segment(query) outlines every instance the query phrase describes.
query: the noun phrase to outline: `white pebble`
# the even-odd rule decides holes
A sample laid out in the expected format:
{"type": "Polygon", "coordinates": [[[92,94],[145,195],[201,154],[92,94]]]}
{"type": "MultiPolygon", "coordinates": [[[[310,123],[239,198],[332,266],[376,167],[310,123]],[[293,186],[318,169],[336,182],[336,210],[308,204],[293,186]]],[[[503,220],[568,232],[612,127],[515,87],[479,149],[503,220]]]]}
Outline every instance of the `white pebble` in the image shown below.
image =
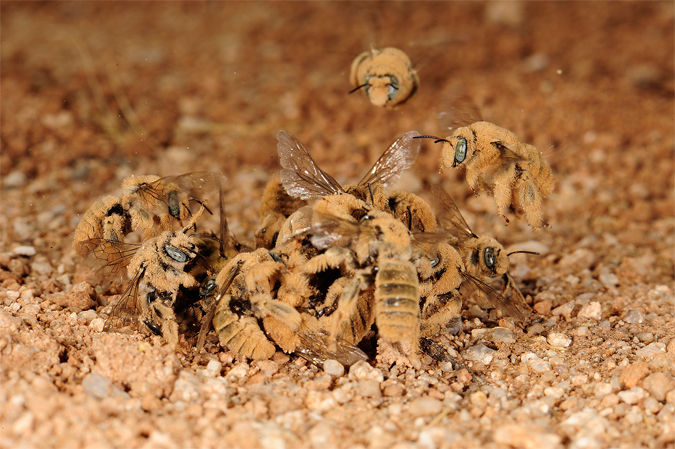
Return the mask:
{"type": "Polygon", "coordinates": [[[652,358],[656,355],[660,353],[665,352],[666,350],[665,344],[661,342],[655,342],[657,343],[652,343],[636,351],[636,355],[641,358],[648,360],[652,358]]]}
{"type": "Polygon", "coordinates": [[[617,286],[619,283],[619,279],[615,274],[611,273],[604,273],[599,276],[599,278],[600,282],[606,287],[608,288],[617,286]]]}
{"type": "Polygon", "coordinates": [[[328,374],[336,377],[340,377],[344,375],[345,370],[343,365],[337,361],[332,359],[330,359],[323,362],[323,370],[328,374]]]}
{"type": "Polygon", "coordinates": [[[374,368],[364,361],[360,361],[350,367],[349,374],[349,380],[358,380],[369,379],[376,380],[381,383],[384,379],[384,376],[381,370],[374,368]]]}
{"type": "Polygon", "coordinates": [[[635,387],[629,390],[619,392],[617,395],[621,401],[625,402],[628,404],[632,405],[637,403],[641,400],[647,397],[648,395],[646,391],[640,387],[635,387]]]}
{"type": "Polygon", "coordinates": [[[602,317],[602,308],[599,302],[590,302],[589,304],[582,307],[578,314],[578,318],[583,318],[587,319],[600,320],[602,317]]]}
{"type": "Polygon", "coordinates": [[[494,354],[496,351],[481,344],[480,344],[467,349],[464,355],[466,359],[478,362],[487,365],[491,362],[494,357],[494,354]]]}
{"type": "Polygon", "coordinates": [[[572,338],[562,333],[553,332],[548,335],[547,340],[549,344],[554,347],[569,347],[572,342],[572,338]]]}
{"type": "Polygon", "coordinates": [[[13,249],[13,251],[15,255],[30,257],[35,255],[36,251],[35,247],[31,246],[19,246],[13,249]]]}

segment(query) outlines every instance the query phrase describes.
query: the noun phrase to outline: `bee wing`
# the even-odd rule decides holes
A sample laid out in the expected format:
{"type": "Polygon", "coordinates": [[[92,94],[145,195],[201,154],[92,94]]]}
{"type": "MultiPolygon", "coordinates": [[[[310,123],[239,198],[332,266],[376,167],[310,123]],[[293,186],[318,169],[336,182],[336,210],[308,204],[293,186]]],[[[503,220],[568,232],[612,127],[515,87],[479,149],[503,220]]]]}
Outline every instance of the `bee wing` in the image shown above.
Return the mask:
{"type": "Polygon", "coordinates": [[[371,232],[369,228],[362,227],[357,223],[332,215],[316,211],[310,206],[304,206],[295,213],[302,217],[297,220],[302,223],[301,227],[285,240],[277,244],[277,247],[281,247],[287,244],[294,239],[300,239],[309,236],[313,245],[317,248],[321,249],[325,249],[336,246],[346,246],[354,239],[365,232],[371,232]]]}
{"type": "Polygon", "coordinates": [[[464,280],[468,282],[486,294],[490,302],[500,309],[504,314],[512,317],[522,322],[526,320],[525,314],[514,304],[508,301],[505,297],[488,285],[471,275],[465,272],[460,272],[460,274],[464,280]]]}
{"type": "Polygon", "coordinates": [[[463,240],[469,237],[477,238],[478,236],[474,234],[465,220],[456,204],[450,195],[443,189],[435,184],[432,188],[437,210],[437,220],[442,229],[450,233],[463,240]]]}
{"type": "Polygon", "coordinates": [[[126,278],[126,268],[142,245],[135,243],[128,243],[103,239],[90,239],[77,244],[83,248],[86,248],[87,255],[86,260],[87,264],[92,268],[96,270],[110,275],[113,277],[119,276],[123,279],[126,278]]]}
{"type": "Polygon", "coordinates": [[[414,138],[421,135],[416,131],[409,131],[400,137],[393,143],[389,147],[375,163],[359,183],[359,185],[377,184],[381,184],[387,187],[396,183],[399,179],[403,171],[411,167],[417,159],[420,149],[420,140],[414,138]]]}
{"type": "Polygon", "coordinates": [[[480,110],[473,99],[465,93],[454,88],[441,103],[447,105],[444,112],[440,112],[437,116],[438,122],[441,130],[448,132],[460,127],[467,126],[478,121],[482,121],[480,110]]]}
{"type": "Polygon", "coordinates": [[[138,317],[141,313],[141,309],[138,302],[139,290],[140,282],[146,269],[142,268],[138,272],[118,302],[114,307],[104,326],[104,331],[117,331],[131,326],[135,327],[138,323],[138,317]]]}
{"type": "Polygon", "coordinates": [[[227,276],[220,287],[219,292],[209,310],[202,320],[196,348],[196,354],[199,355],[204,345],[206,337],[211,327],[216,310],[224,294],[226,293],[234,279],[238,273],[242,262],[238,262],[235,266],[231,268],[227,276]]]}
{"type": "Polygon", "coordinates": [[[298,333],[300,343],[296,348],[296,353],[310,362],[318,366],[322,366],[324,361],[331,359],[337,361],[345,366],[350,366],[360,361],[367,361],[368,357],[360,348],[344,339],[337,337],[336,341],[332,342],[327,332],[321,331],[304,331],[301,329],[298,333]]]}
{"type": "Polygon", "coordinates": [[[288,194],[301,199],[320,198],[327,195],[342,193],[343,189],[336,180],[318,167],[303,144],[290,133],[281,129],[277,134],[277,148],[282,168],[281,173],[281,181],[288,194]]]}
{"type": "Polygon", "coordinates": [[[157,215],[169,213],[177,219],[187,218],[180,208],[181,204],[189,216],[192,212],[189,202],[194,201],[200,204],[209,203],[218,205],[220,200],[216,200],[216,195],[222,199],[222,191],[226,178],[221,174],[216,172],[198,171],[175,176],[169,176],[161,178],[137,190],[137,194],[146,200],[146,204],[151,205],[149,211],[157,215]],[[180,203],[181,199],[175,193],[180,193],[188,203],[180,203]],[[156,201],[147,201],[152,198],[156,201]]]}

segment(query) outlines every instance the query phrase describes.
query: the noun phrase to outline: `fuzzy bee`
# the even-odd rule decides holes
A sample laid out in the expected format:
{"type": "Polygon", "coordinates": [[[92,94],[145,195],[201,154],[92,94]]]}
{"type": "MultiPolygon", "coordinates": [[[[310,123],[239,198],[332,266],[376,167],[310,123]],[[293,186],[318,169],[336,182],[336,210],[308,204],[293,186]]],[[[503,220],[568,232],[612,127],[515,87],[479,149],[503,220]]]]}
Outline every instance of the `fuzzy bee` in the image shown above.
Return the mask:
{"type": "Polygon", "coordinates": [[[440,226],[441,232],[447,235],[447,240],[449,244],[456,248],[462,259],[468,273],[475,278],[486,280],[490,280],[501,277],[505,286],[500,294],[505,296],[510,289],[513,301],[509,301],[509,307],[512,311],[510,315],[518,316],[521,320],[525,317],[516,304],[527,307],[523,296],[508,272],[509,268],[508,256],[517,253],[538,254],[527,251],[518,251],[507,254],[502,245],[492,237],[484,235],[480,236],[473,232],[462,215],[452,197],[444,190],[438,186],[433,186],[433,193],[436,200],[438,212],[437,216],[440,226]]]}
{"type": "Polygon", "coordinates": [[[542,200],[552,192],[555,182],[551,168],[541,152],[531,145],[519,142],[515,134],[490,122],[479,121],[452,129],[452,133],[445,138],[430,136],[419,136],[419,138],[431,138],[443,144],[443,150],[441,162],[441,170],[447,167],[466,167],[466,182],[475,193],[482,187],[494,196],[498,212],[508,223],[506,213],[508,209],[519,217],[524,215],[529,225],[535,230],[548,225],[543,221],[542,200]]]}
{"type": "Polygon", "coordinates": [[[374,105],[380,107],[392,108],[397,105],[401,104],[410,98],[418,88],[420,83],[418,75],[406,53],[396,48],[388,47],[381,49],[374,49],[362,53],[355,58],[351,66],[350,79],[353,89],[350,93],[363,89],[370,102],[374,105]]]}
{"type": "Polygon", "coordinates": [[[81,245],[100,268],[113,276],[121,279],[130,278],[130,284],[113,309],[105,324],[105,330],[122,330],[130,326],[142,331],[148,331],[164,337],[174,347],[178,341],[178,325],[174,311],[174,306],[180,287],[190,288],[197,285],[195,278],[186,272],[186,266],[198,256],[198,243],[194,237],[187,234],[201,216],[204,210],[203,206],[191,219],[187,226],[178,231],[165,231],[158,236],[139,244],[102,239],[89,239],[81,245]]]}

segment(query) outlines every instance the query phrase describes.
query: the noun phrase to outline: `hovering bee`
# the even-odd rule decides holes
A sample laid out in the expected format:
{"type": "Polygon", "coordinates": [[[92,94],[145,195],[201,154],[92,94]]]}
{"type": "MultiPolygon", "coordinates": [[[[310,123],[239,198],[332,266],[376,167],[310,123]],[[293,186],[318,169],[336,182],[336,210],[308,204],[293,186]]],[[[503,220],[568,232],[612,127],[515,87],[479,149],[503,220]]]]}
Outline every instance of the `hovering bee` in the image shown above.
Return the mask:
{"type": "MultiPolygon", "coordinates": [[[[518,251],[507,254],[502,245],[492,237],[476,235],[468,225],[451,196],[445,190],[435,185],[432,190],[439,209],[437,216],[441,228],[447,235],[449,244],[456,248],[460,255],[468,273],[475,278],[488,280],[498,277],[502,277],[504,284],[501,296],[506,294],[509,289],[521,305],[527,306],[523,296],[508,272],[509,266],[508,256],[517,253],[538,254],[526,251],[518,251]]],[[[523,319],[523,314],[517,310],[513,310],[510,315],[517,316],[523,319]]],[[[517,305],[511,304],[510,309],[517,309],[517,305]]]]}
{"type": "Polygon", "coordinates": [[[114,276],[124,276],[125,271],[131,280],[129,286],[113,309],[105,325],[105,330],[120,330],[131,325],[141,330],[145,329],[162,336],[173,346],[178,342],[178,326],[173,309],[179,287],[192,287],[198,284],[196,280],[185,271],[185,266],[197,257],[197,245],[194,239],[186,233],[203,214],[203,206],[192,218],[186,227],[178,231],[166,231],[156,237],[139,244],[101,239],[90,239],[83,243],[87,248],[87,253],[96,258],[103,269],[108,271],[114,276]]]}
{"type": "Polygon", "coordinates": [[[417,72],[413,67],[409,57],[402,51],[391,46],[380,50],[374,49],[362,53],[356,57],[351,66],[350,82],[354,88],[351,93],[363,88],[370,102],[375,106],[391,108],[404,102],[412,96],[418,88],[420,82],[417,72]]]}
{"type": "Polygon", "coordinates": [[[551,169],[541,152],[531,145],[519,142],[515,134],[508,130],[488,122],[478,121],[465,126],[455,128],[450,136],[443,138],[431,136],[419,136],[419,138],[432,138],[443,143],[443,152],[441,162],[441,171],[446,167],[466,167],[466,181],[475,194],[482,187],[494,196],[499,214],[508,222],[506,212],[508,208],[518,217],[524,215],[531,227],[537,229],[548,225],[543,221],[542,200],[552,192],[555,182],[551,169]]]}
{"type": "Polygon", "coordinates": [[[390,213],[405,224],[412,232],[433,232],[435,228],[435,217],[428,205],[416,195],[404,192],[387,192],[386,189],[397,181],[404,170],[410,168],[417,158],[420,147],[416,139],[419,135],[415,130],[406,133],[389,146],[358,184],[343,188],[336,180],[317,165],[303,144],[291,134],[283,130],[278,132],[278,151],[282,167],[281,181],[288,195],[305,200],[320,198],[325,196],[346,193],[366,202],[383,211],[390,213]]]}

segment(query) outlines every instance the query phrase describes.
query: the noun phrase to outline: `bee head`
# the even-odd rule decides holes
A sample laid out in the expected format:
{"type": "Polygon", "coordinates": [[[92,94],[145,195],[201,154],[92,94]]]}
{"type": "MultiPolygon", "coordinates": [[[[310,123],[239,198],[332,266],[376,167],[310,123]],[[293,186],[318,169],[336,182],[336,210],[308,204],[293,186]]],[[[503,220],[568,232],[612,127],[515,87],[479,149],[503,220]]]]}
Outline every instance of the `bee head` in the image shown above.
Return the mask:
{"type": "Polygon", "coordinates": [[[479,238],[477,247],[478,251],[478,265],[483,274],[490,277],[500,276],[507,272],[509,267],[509,261],[502,245],[493,238],[487,236],[483,236],[479,238]]]}

